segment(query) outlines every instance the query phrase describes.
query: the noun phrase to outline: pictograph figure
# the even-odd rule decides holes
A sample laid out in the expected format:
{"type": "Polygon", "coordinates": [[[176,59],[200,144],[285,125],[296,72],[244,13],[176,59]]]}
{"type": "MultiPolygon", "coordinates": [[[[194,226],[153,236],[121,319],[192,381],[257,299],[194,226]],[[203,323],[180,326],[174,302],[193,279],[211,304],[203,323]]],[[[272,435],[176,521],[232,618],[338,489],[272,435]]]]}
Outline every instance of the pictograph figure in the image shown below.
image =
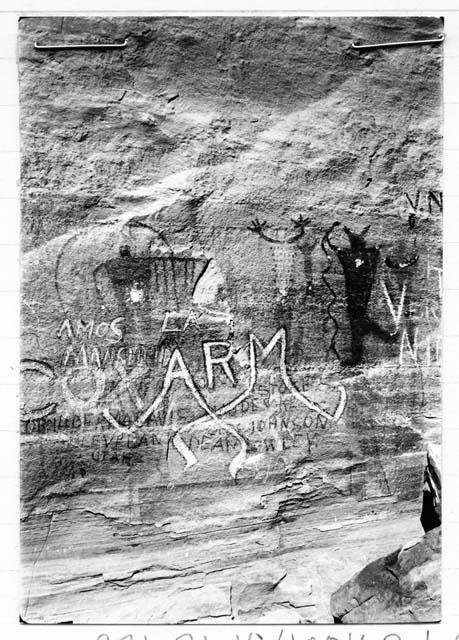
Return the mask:
{"type": "Polygon", "coordinates": [[[288,294],[290,286],[295,250],[293,246],[295,242],[304,236],[305,228],[311,220],[303,218],[301,214],[297,220],[292,220],[296,232],[291,235],[287,235],[286,229],[279,229],[275,231],[276,237],[270,235],[264,230],[268,229],[268,225],[265,221],[261,222],[256,218],[252,221],[251,226],[247,226],[248,230],[258,235],[263,239],[272,244],[272,249],[276,272],[276,286],[280,294],[281,298],[286,298],[288,294]]]}
{"type": "Polygon", "coordinates": [[[132,303],[146,303],[150,301],[149,291],[152,273],[151,264],[151,259],[140,256],[132,256],[129,245],[122,245],[119,250],[119,257],[107,261],[96,269],[95,274],[99,272],[100,269],[105,268],[114,288],[115,293],[121,305],[126,305],[132,303]]]}
{"type": "MultiPolygon", "coordinates": [[[[140,247],[135,244],[121,243],[117,256],[100,264],[93,272],[96,290],[103,308],[115,304],[119,307],[119,311],[126,319],[126,325],[130,331],[147,342],[151,342],[152,337],[158,340],[164,328],[164,318],[171,314],[183,316],[185,322],[192,306],[193,296],[196,285],[206,270],[210,261],[204,254],[190,250],[175,251],[165,240],[163,235],[152,230],[153,234],[147,246],[140,247]]],[[[171,333],[171,327],[166,327],[167,332],[171,333]]]]}
{"type": "Polygon", "coordinates": [[[120,246],[118,256],[108,260],[97,267],[93,273],[97,291],[102,301],[105,302],[107,283],[123,314],[127,319],[127,325],[135,330],[139,334],[145,334],[148,330],[148,324],[151,319],[152,309],[151,291],[152,271],[151,258],[144,256],[138,256],[132,255],[131,248],[126,243],[120,246]]]}
{"type": "Polygon", "coordinates": [[[368,225],[360,234],[352,232],[347,226],[343,227],[350,243],[350,247],[339,247],[330,240],[329,233],[340,223],[335,223],[326,235],[328,245],[334,251],[340,262],[344,273],[346,293],[346,307],[350,325],[351,337],[351,355],[346,364],[354,365],[360,363],[363,355],[363,345],[365,336],[372,333],[386,342],[391,343],[396,342],[397,332],[392,333],[384,329],[375,321],[369,318],[367,312],[378,262],[380,250],[373,246],[368,246],[364,237],[368,230],[368,225]]]}
{"type": "Polygon", "coordinates": [[[275,284],[278,294],[275,304],[276,325],[288,327],[288,333],[291,338],[291,343],[289,347],[289,358],[294,362],[300,359],[303,352],[303,337],[304,323],[297,321],[299,316],[303,315],[314,294],[314,290],[311,277],[309,260],[304,256],[305,273],[306,283],[295,286],[293,276],[295,261],[298,257],[298,251],[304,254],[305,249],[296,245],[297,241],[305,236],[305,230],[310,221],[301,215],[292,221],[294,229],[293,233],[286,229],[269,229],[268,223],[255,218],[247,228],[264,240],[270,243],[275,270],[275,284]],[[307,262],[309,269],[305,268],[307,262]]]}

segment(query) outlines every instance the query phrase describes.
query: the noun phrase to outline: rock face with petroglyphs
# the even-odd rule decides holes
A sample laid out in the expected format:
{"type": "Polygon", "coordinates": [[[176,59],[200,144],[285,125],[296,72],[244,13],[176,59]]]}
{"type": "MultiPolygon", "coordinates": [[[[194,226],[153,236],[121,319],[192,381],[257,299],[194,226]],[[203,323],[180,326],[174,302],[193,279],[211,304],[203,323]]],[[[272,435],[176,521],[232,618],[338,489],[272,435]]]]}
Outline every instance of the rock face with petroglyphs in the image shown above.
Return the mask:
{"type": "Polygon", "coordinates": [[[19,24],[19,65],[21,94],[23,261],[21,459],[23,591],[21,615],[27,622],[331,622],[330,595],[367,564],[422,535],[420,512],[428,443],[439,443],[439,332],[441,277],[441,48],[429,46],[363,52],[351,49],[351,40],[378,42],[430,37],[442,30],[437,18],[58,18],[23,18],[19,24]],[[36,51],[32,43],[120,42],[127,38],[125,49],[36,51]]]}

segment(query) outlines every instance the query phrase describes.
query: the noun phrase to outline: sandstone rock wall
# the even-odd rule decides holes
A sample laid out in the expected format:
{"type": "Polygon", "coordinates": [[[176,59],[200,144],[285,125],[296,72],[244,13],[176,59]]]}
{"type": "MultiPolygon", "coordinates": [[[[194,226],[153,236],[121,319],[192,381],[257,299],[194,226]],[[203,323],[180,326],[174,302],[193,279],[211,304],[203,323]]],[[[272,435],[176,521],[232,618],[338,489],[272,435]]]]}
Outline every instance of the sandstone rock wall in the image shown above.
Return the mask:
{"type": "Polygon", "coordinates": [[[429,531],[422,539],[373,562],[332,595],[331,609],[336,622],[344,623],[366,623],[370,618],[374,623],[401,622],[440,622],[441,570],[440,558],[441,542],[441,529],[438,527],[429,531]]]}
{"type": "Polygon", "coordinates": [[[23,619],[29,622],[331,621],[330,594],[366,564],[423,533],[419,520],[427,443],[439,443],[439,397],[441,270],[441,48],[429,46],[362,52],[351,49],[351,40],[375,42],[436,36],[441,21],[429,18],[262,18],[256,17],[22,18],[19,24],[19,71],[21,92],[23,259],[21,458],[22,483],[23,619]],[[33,48],[33,43],[117,42],[128,38],[125,50],[43,52],[33,48]]]}

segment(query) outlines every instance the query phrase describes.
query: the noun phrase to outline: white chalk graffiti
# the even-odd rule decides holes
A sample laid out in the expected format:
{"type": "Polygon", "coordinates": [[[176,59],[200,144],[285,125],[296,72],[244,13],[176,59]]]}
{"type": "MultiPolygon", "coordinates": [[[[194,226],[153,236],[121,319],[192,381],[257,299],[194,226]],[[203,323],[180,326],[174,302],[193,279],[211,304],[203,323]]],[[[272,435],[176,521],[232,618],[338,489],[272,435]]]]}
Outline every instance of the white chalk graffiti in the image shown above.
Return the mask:
{"type": "MultiPolygon", "coordinates": [[[[235,427],[221,418],[227,414],[243,402],[251,395],[258,380],[258,368],[276,348],[280,348],[278,365],[282,382],[293,397],[306,407],[328,421],[335,422],[342,416],[346,403],[346,390],[340,383],[336,386],[339,396],[336,407],[331,413],[313,401],[295,386],[287,371],[286,356],[287,341],[286,330],[282,328],[275,333],[266,346],[253,334],[249,335],[248,351],[249,379],[247,388],[234,399],[217,409],[211,408],[193,379],[180,350],[176,348],[171,354],[160,391],[154,400],[145,408],[142,400],[132,387],[132,382],[138,373],[135,369],[130,376],[122,365],[117,363],[116,367],[121,377],[121,387],[117,388],[117,393],[128,392],[138,409],[144,409],[129,427],[122,426],[112,413],[107,405],[98,409],[110,425],[120,432],[129,433],[143,426],[147,421],[163,404],[174,381],[181,379],[205,414],[201,417],[184,425],[169,424],[173,432],[172,441],[175,448],[185,461],[185,469],[195,465],[198,461],[195,455],[182,439],[181,434],[192,429],[206,429],[211,424],[215,424],[236,438],[240,445],[239,451],[228,466],[231,477],[236,478],[238,472],[248,460],[247,455],[248,443],[235,427]]],[[[234,376],[229,363],[234,354],[231,344],[227,341],[203,343],[204,356],[208,387],[212,390],[214,382],[214,366],[220,366],[231,382],[235,384],[234,376]],[[218,347],[227,347],[225,355],[215,356],[213,350],[218,347]]],[[[84,367],[92,372],[95,388],[88,398],[79,398],[70,390],[68,372],[62,379],[63,394],[69,405],[82,415],[90,408],[93,412],[104,391],[104,373],[101,369],[84,367]]],[[[282,444],[280,438],[275,438],[277,445],[275,450],[281,450],[282,444]]]]}
{"type": "Polygon", "coordinates": [[[215,365],[220,365],[231,382],[234,386],[235,382],[234,377],[231,369],[229,363],[233,355],[231,345],[228,341],[217,341],[213,342],[204,342],[203,347],[206,369],[206,374],[209,388],[212,389],[214,385],[214,379],[213,370],[215,365]],[[223,356],[216,357],[212,355],[212,351],[213,347],[217,347],[219,346],[223,346],[228,348],[227,353],[223,356]]]}
{"type": "MultiPolygon", "coordinates": [[[[173,352],[168,364],[161,391],[150,406],[141,415],[134,423],[131,428],[140,428],[146,421],[162,404],[174,380],[181,379],[188,388],[199,405],[214,422],[237,438],[241,445],[240,453],[232,460],[229,468],[231,475],[235,477],[242,461],[246,458],[247,444],[240,434],[231,426],[223,422],[207,403],[199,391],[184,361],[180,351],[177,347],[173,352]]],[[[193,453],[186,447],[185,443],[174,443],[177,449],[182,455],[187,463],[187,466],[191,466],[197,462],[193,453]]],[[[108,408],[104,408],[102,413],[109,423],[118,429],[123,430],[121,426],[111,414],[108,408]]]]}
{"type": "MultiPolygon", "coordinates": [[[[249,384],[246,390],[230,402],[215,411],[215,415],[222,416],[233,410],[250,396],[256,384],[258,376],[257,364],[264,361],[279,342],[281,348],[279,361],[281,378],[286,387],[297,400],[314,412],[332,422],[337,422],[342,415],[346,404],[346,391],[343,385],[336,385],[340,395],[335,411],[330,413],[323,409],[295,387],[288,374],[286,367],[286,329],[280,329],[271,339],[265,348],[254,334],[249,335],[249,352],[250,374],[249,384]],[[256,354],[256,346],[262,352],[258,361],[256,354]]],[[[194,421],[180,427],[173,438],[174,447],[185,457],[188,467],[197,462],[196,458],[186,445],[181,437],[181,433],[198,427],[202,427],[211,420],[213,416],[206,415],[194,421]],[[182,454],[186,450],[186,455],[182,454]]],[[[230,472],[233,477],[246,461],[246,456],[242,449],[230,466],[230,472]]]]}
{"type": "Polygon", "coordinates": [[[403,285],[400,300],[396,311],[391,297],[387,289],[385,282],[381,281],[382,288],[390,312],[395,324],[396,331],[398,331],[400,324],[401,319],[404,305],[406,293],[406,279],[403,285]]]}
{"type": "Polygon", "coordinates": [[[400,366],[405,365],[405,357],[406,353],[410,357],[408,361],[412,363],[418,368],[422,365],[429,367],[438,365],[440,361],[441,339],[440,335],[426,335],[422,338],[419,334],[418,328],[416,328],[412,337],[410,338],[406,330],[403,331],[400,344],[399,359],[400,366]]]}
{"type": "MultiPolygon", "coordinates": [[[[46,363],[35,360],[26,360],[21,363],[20,370],[22,375],[28,373],[37,374],[49,381],[53,381],[55,377],[53,369],[46,363]]],[[[26,407],[23,403],[21,407],[21,419],[26,420],[39,419],[48,415],[54,411],[57,405],[57,402],[49,402],[46,404],[34,408],[26,407]]]]}
{"type": "MultiPolygon", "coordinates": [[[[145,407],[145,401],[137,392],[137,383],[147,374],[147,368],[138,365],[129,373],[121,361],[116,361],[113,368],[120,376],[120,384],[110,390],[110,385],[103,369],[90,363],[88,357],[84,358],[83,365],[68,369],[61,380],[62,391],[67,404],[79,414],[83,425],[85,413],[101,414],[112,427],[122,433],[131,433],[142,427],[159,408],[165,406],[166,398],[175,380],[182,381],[204,413],[201,417],[185,424],[177,425],[172,417],[171,403],[164,427],[172,431],[171,439],[174,447],[184,460],[186,469],[196,464],[198,460],[182,437],[183,433],[195,429],[207,429],[211,425],[217,425],[235,438],[239,444],[239,451],[229,464],[229,472],[235,479],[239,470],[252,459],[247,457],[248,443],[235,427],[224,420],[224,416],[243,403],[253,392],[259,376],[259,366],[278,348],[278,366],[281,380],[290,394],[305,407],[330,422],[337,422],[342,416],[346,403],[346,389],[340,384],[336,385],[338,397],[335,409],[331,412],[322,407],[297,388],[288,373],[286,360],[287,344],[286,330],[282,328],[277,331],[265,346],[253,333],[248,336],[248,358],[243,358],[248,365],[248,379],[247,388],[229,402],[216,409],[211,408],[193,378],[180,350],[175,348],[169,359],[161,388],[154,400],[145,407]],[[127,394],[140,413],[127,428],[117,420],[110,409],[110,402],[115,396],[118,400],[122,394],[127,394]],[[81,394],[76,393],[72,387],[82,383],[88,389],[81,394]]],[[[202,344],[208,389],[214,389],[214,368],[219,366],[231,383],[237,385],[229,362],[236,354],[230,341],[209,341],[202,344]],[[218,353],[218,348],[225,350],[218,353]]],[[[272,433],[276,451],[281,451],[283,446],[279,433],[272,433]]],[[[270,404],[275,404],[276,398],[270,396],[270,404]]]]}
{"type": "Polygon", "coordinates": [[[61,383],[63,395],[69,406],[73,408],[80,416],[81,424],[84,424],[84,417],[86,412],[98,412],[98,403],[105,389],[105,377],[102,370],[92,367],[84,366],[86,367],[80,367],[68,373],[62,378],[61,383]],[[69,385],[69,378],[76,374],[82,373],[86,377],[90,372],[96,387],[91,394],[86,398],[82,398],[74,394],[69,385]]]}

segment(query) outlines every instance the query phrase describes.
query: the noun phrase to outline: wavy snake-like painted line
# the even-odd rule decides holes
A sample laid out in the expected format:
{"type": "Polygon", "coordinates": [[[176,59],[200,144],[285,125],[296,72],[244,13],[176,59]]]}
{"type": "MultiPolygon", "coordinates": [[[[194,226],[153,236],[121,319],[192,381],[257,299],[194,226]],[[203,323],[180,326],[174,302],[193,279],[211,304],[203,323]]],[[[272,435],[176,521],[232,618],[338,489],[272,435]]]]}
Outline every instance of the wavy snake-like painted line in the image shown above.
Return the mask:
{"type": "Polygon", "coordinates": [[[329,351],[330,349],[340,361],[340,356],[336,348],[336,338],[340,328],[336,318],[332,315],[331,310],[337,299],[337,295],[325,276],[331,271],[332,259],[326,249],[326,242],[329,242],[329,235],[335,227],[340,223],[334,222],[330,228],[325,233],[321,241],[321,247],[327,259],[327,265],[322,274],[322,279],[332,296],[332,300],[327,304],[327,315],[332,322],[335,328],[330,341],[329,351]]]}

